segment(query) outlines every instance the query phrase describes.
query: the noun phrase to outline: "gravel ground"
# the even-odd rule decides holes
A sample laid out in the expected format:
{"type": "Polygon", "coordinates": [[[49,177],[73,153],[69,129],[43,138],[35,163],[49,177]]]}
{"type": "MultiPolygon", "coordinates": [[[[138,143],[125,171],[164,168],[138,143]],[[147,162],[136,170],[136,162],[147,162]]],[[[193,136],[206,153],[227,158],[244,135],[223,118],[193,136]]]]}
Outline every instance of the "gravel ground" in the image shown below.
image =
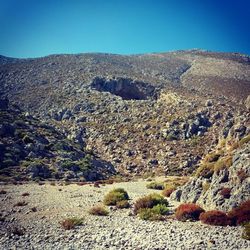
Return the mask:
{"type": "MultiPolygon", "coordinates": [[[[131,209],[116,210],[112,209],[107,217],[100,217],[88,215],[87,211],[92,206],[102,202],[103,197],[107,192],[115,187],[124,187],[128,192],[132,203],[135,199],[151,192],[146,187],[146,181],[117,183],[110,185],[101,186],[98,188],[91,185],[80,186],[75,184],[64,186],[57,184],[53,186],[49,184],[41,185],[34,183],[19,185],[10,185],[0,186],[0,190],[6,190],[8,193],[0,195],[0,208],[1,218],[5,218],[5,221],[0,220],[1,231],[0,234],[0,249],[97,249],[122,249],[126,250],[181,249],[250,249],[250,241],[241,240],[242,227],[218,227],[205,225],[198,222],[181,222],[171,219],[161,222],[153,222],[143,221],[136,217],[130,215],[131,209]],[[84,217],[84,224],[72,230],[65,230],[61,228],[59,222],[68,217],[74,217],[72,216],[84,217]],[[25,235],[19,236],[8,233],[10,225],[16,225],[25,229],[25,235]],[[18,208],[13,205],[24,200],[29,204],[18,208]],[[29,196],[22,197],[24,192],[29,192],[29,196]],[[35,213],[30,210],[34,207],[38,208],[35,213]]],[[[174,208],[177,204],[170,203],[171,208],[174,208]]]]}

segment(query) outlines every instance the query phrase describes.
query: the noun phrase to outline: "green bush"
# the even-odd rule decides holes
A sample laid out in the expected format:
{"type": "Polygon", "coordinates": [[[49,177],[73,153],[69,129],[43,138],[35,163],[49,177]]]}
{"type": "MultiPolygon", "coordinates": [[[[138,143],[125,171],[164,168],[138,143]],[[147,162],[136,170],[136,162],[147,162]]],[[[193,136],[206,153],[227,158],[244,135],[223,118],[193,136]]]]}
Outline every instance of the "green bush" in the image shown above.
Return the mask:
{"type": "Polygon", "coordinates": [[[138,214],[141,209],[148,208],[153,208],[154,206],[161,205],[165,205],[166,207],[168,206],[168,202],[162,195],[154,193],[155,194],[151,194],[138,199],[135,203],[134,206],[134,213],[137,214],[138,214]]]}
{"type": "Polygon", "coordinates": [[[169,213],[169,209],[165,206],[167,205],[159,204],[151,208],[144,208],[140,209],[138,214],[140,219],[145,220],[155,221],[158,220],[164,220],[164,215],[167,215],[169,213]]]}
{"type": "Polygon", "coordinates": [[[104,198],[104,204],[110,206],[115,205],[119,202],[124,200],[128,200],[129,198],[128,193],[122,188],[116,188],[118,189],[114,189],[107,194],[104,198]]]}

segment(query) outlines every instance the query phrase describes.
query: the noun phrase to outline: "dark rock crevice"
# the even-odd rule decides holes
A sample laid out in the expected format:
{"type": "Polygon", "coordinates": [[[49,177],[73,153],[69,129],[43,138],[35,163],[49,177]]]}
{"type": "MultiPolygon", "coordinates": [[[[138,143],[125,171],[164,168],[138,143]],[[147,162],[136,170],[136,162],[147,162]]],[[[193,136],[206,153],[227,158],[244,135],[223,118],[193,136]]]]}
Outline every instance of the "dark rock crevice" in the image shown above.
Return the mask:
{"type": "Polygon", "coordinates": [[[109,92],[112,94],[122,97],[122,99],[127,100],[138,100],[155,99],[156,97],[156,88],[148,83],[137,81],[135,81],[129,78],[124,78],[108,79],[108,80],[104,78],[96,77],[91,84],[92,88],[102,92],[109,92]]]}

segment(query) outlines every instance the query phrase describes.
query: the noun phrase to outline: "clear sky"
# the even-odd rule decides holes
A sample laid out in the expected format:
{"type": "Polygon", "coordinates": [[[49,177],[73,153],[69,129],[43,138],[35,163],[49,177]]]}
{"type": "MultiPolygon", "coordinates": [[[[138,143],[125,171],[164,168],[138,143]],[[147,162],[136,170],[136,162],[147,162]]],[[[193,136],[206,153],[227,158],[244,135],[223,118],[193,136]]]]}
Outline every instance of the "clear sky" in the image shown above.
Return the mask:
{"type": "Polygon", "coordinates": [[[106,52],[110,53],[131,54],[170,51],[174,50],[198,48],[217,51],[225,51],[246,53],[250,55],[250,0],[229,0],[225,1],[215,0],[143,0],[14,0],[0,0],[0,54],[13,57],[36,57],[59,53],[106,52]]]}

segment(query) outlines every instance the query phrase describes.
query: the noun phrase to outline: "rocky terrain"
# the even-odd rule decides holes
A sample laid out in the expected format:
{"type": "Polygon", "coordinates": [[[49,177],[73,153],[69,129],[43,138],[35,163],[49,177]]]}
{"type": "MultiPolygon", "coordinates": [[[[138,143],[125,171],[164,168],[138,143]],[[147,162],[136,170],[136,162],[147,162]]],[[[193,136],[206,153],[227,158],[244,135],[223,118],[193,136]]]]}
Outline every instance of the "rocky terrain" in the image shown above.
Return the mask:
{"type": "Polygon", "coordinates": [[[38,120],[27,113],[22,112],[19,107],[9,105],[8,99],[1,99],[0,104],[0,117],[1,121],[0,128],[0,136],[1,140],[0,145],[0,167],[1,181],[20,180],[58,179],[69,180],[67,179],[92,180],[107,178],[115,173],[114,167],[106,162],[86,152],[78,143],[71,141],[54,127],[38,120]]]}
{"type": "Polygon", "coordinates": [[[230,145],[229,149],[225,149],[225,145],[219,148],[205,157],[197,170],[196,176],[185,185],[175,191],[171,196],[172,199],[182,202],[186,202],[197,203],[208,209],[218,209],[228,211],[232,208],[236,207],[244,201],[250,199],[250,142],[250,136],[248,135],[238,143],[230,145]]]}
{"type": "MultiPolygon", "coordinates": [[[[250,56],[234,53],[218,53],[196,50],[126,56],[121,55],[94,53],[70,55],[51,55],[46,57],[30,59],[17,59],[0,56],[0,226],[0,249],[177,249],[250,249],[249,241],[241,239],[244,225],[232,226],[237,217],[230,217],[229,212],[250,198],[250,56]],[[157,207],[156,220],[165,216],[163,221],[140,220],[133,210],[136,199],[150,193],[145,178],[180,176],[175,179],[151,183],[151,188],[163,190],[161,199],[170,201],[169,207],[157,207]],[[88,214],[89,208],[103,201],[104,195],[115,187],[122,187],[128,191],[132,208],[126,209],[108,208],[109,216],[99,217],[88,214]],[[199,210],[210,212],[215,209],[220,210],[212,213],[223,217],[224,227],[218,226],[218,217],[209,225],[198,222],[178,221],[175,208],[181,204],[187,202],[199,210]],[[84,218],[82,224],[71,231],[64,230],[61,225],[62,220],[73,216],[84,218]],[[169,214],[163,214],[167,208],[169,214]],[[114,183],[121,180],[126,182],[114,183]]],[[[243,211],[244,222],[249,222],[249,208],[243,211]]],[[[155,216],[154,207],[146,207],[145,213],[155,216]]]]}
{"type": "Polygon", "coordinates": [[[200,160],[210,149],[216,145],[221,132],[225,134],[232,126],[241,124],[245,127],[249,122],[249,114],[247,108],[249,104],[250,82],[249,57],[245,55],[229,53],[218,53],[196,50],[165,53],[126,56],[107,54],[54,55],[35,59],[16,59],[1,57],[0,76],[1,91],[9,98],[10,103],[17,104],[25,111],[31,115],[55,127],[69,139],[73,140],[100,158],[112,164],[117,171],[124,176],[146,173],[181,174],[192,173],[198,166],[200,160]]]}
{"type": "MultiPolygon", "coordinates": [[[[1,222],[0,243],[0,249],[11,249],[15,248],[22,249],[95,249],[159,249],[157,250],[169,249],[249,249],[250,245],[249,241],[241,239],[242,227],[214,227],[202,224],[199,222],[181,222],[170,218],[165,221],[156,222],[144,221],[134,216],[131,216],[131,209],[111,209],[109,215],[100,217],[87,214],[88,209],[94,205],[102,202],[104,196],[107,192],[115,187],[122,187],[126,189],[131,199],[131,204],[138,198],[150,192],[146,187],[147,182],[140,180],[135,182],[116,183],[111,185],[102,185],[98,188],[91,185],[80,186],[75,184],[67,185],[51,185],[48,183],[44,185],[32,184],[0,186],[8,192],[1,196],[1,217],[5,216],[5,221],[1,222]],[[72,230],[63,230],[59,223],[64,219],[72,216],[83,217],[83,225],[79,226],[72,230]],[[18,207],[13,205],[23,200],[27,203],[27,205],[18,207]],[[16,228],[24,231],[22,236],[11,232],[17,232],[16,228]],[[22,196],[23,193],[29,193],[29,196],[22,196]]],[[[171,202],[169,207],[172,209],[179,203],[171,202]]]]}

